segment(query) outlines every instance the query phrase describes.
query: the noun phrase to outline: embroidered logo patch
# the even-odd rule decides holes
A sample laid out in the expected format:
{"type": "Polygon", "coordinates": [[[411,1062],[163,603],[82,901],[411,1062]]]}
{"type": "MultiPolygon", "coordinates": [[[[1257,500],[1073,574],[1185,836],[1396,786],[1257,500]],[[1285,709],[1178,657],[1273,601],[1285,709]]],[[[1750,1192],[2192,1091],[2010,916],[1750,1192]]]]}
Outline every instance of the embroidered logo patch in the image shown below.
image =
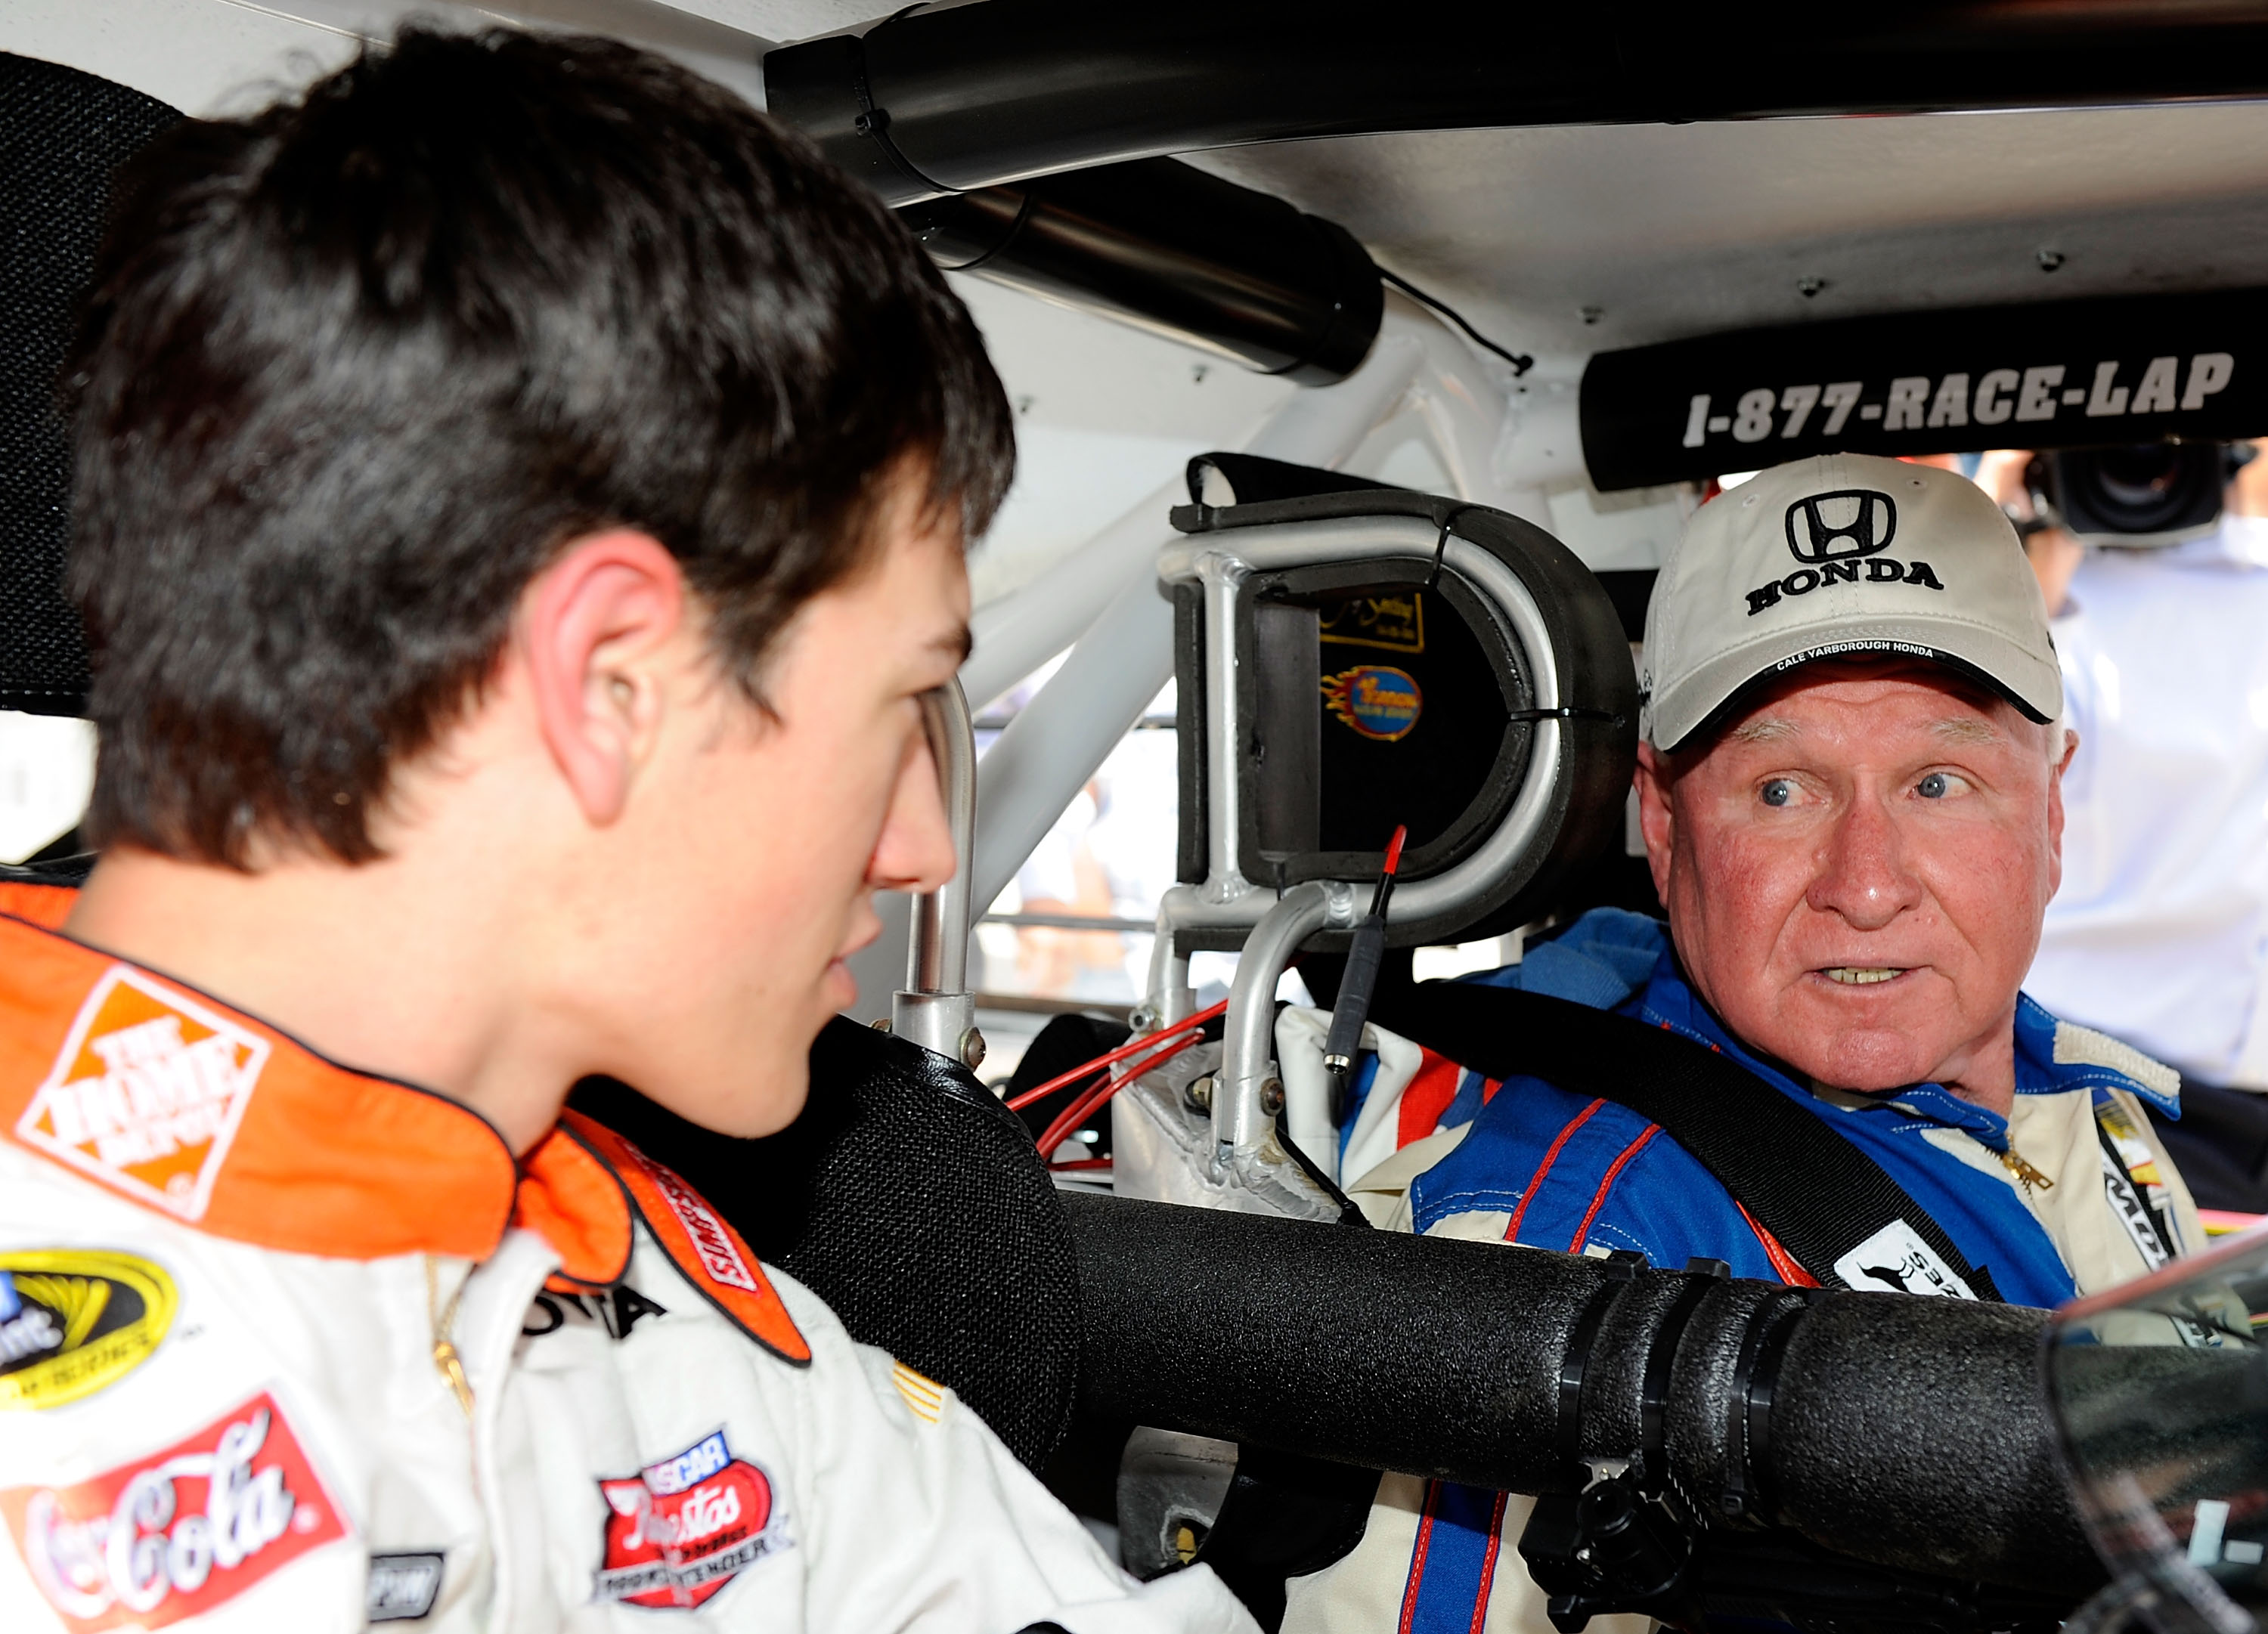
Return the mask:
{"type": "Polygon", "coordinates": [[[1975,1299],[1976,1294],[1904,1219],[1899,1218],[1886,1226],[1835,1262],[1834,1270],[1853,1290],[1891,1292],[1975,1299]]]}
{"type": "Polygon", "coordinates": [[[202,1218],[228,1147],[269,1054],[269,1042],[191,998],[124,966],[113,966],[88,995],[55,1062],[17,1125],[15,1137],[131,1196],[191,1221],[202,1218]]]}
{"type": "Polygon", "coordinates": [[[756,1279],[721,1222],[699,1196],[671,1170],[649,1161],[644,1167],[672,1211],[685,1229],[704,1271],[718,1284],[754,1293],[760,1288],[756,1279]]]}
{"type": "Polygon", "coordinates": [[[755,1561],[792,1544],[783,1516],[776,1509],[770,1479],[762,1467],[733,1456],[721,1429],[674,1457],[647,1466],[635,1476],[598,1482],[607,1506],[602,1563],[595,1577],[593,1599],[659,1608],[697,1608],[755,1561]]]}
{"type": "Polygon", "coordinates": [[[0,1490],[0,1510],[33,1580],[69,1628],[85,1633],[122,1627],[154,1630],[211,1611],[304,1554],[349,1535],[343,1519],[271,1397],[264,1393],[172,1446],[69,1488],[27,1487],[0,1490]]]}
{"type": "Polygon", "coordinates": [[[1406,672],[1392,666],[1365,665],[1322,679],[1322,696],[1329,711],[1363,737],[1392,742],[1407,735],[1418,725],[1422,710],[1422,696],[1418,681],[1406,672]]]}
{"type": "Polygon", "coordinates": [[[368,1623],[419,1620],[431,1615],[444,1578],[445,1554],[440,1550],[373,1554],[371,1557],[364,1613],[368,1623]]]}
{"type": "Polygon", "coordinates": [[[0,1253],[0,1410],[52,1408],[92,1394],[133,1370],[153,1352],[170,1328],[178,1299],[166,1271],[147,1260],[122,1254],[61,1249],[0,1253]]]}

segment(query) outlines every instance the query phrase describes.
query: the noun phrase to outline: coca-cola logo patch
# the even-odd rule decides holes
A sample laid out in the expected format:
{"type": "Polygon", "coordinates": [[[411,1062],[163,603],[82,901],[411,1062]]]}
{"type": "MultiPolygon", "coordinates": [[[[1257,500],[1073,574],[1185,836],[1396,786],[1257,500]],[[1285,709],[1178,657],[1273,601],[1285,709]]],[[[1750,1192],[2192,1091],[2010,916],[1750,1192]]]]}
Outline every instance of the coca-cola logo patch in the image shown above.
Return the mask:
{"type": "Polygon", "coordinates": [[[0,1509],[31,1577],[69,1628],[87,1632],[124,1627],[154,1630],[211,1611],[302,1555],[350,1535],[345,1521],[271,1396],[264,1393],[169,1447],[67,1488],[21,1487],[0,1490],[0,1509]]]}
{"type": "Polygon", "coordinates": [[[720,1429],[674,1456],[647,1466],[634,1476],[598,1482],[607,1505],[602,1563],[595,1577],[594,1599],[657,1608],[697,1608],[755,1561],[792,1544],[767,1472],[756,1464],[733,1456],[720,1429]]]}

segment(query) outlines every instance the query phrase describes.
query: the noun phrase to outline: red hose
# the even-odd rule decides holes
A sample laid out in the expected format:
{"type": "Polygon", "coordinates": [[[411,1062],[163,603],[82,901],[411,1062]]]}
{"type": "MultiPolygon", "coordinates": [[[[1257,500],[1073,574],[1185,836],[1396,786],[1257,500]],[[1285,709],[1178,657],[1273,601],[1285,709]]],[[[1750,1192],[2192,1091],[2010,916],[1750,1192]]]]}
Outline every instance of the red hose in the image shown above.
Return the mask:
{"type": "Polygon", "coordinates": [[[1225,1000],[1168,1026],[1136,1038],[1113,1050],[1061,1074],[1006,1100],[1009,1109],[1020,1111],[1063,1088],[1101,1071],[1130,1056],[1138,1055],[1166,1041],[1172,1035],[1200,1027],[1225,1012],[1227,1004],[1225,1000]]]}
{"type": "MultiPolygon", "coordinates": [[[[1201,1041],[1201,1034],[1192,1030],[1121,1075],[1110,1076],[1104,1083],[1075,1098],[1041,1135],[1035,1144],[1042,1158],[1048,1158],[1089,1116],[1105,1104],[1127,1084],[1201,1041]]],[[[1156,1044],[1160,1035],[1152,1034],[1145,1041],[1156,1044]]]]}

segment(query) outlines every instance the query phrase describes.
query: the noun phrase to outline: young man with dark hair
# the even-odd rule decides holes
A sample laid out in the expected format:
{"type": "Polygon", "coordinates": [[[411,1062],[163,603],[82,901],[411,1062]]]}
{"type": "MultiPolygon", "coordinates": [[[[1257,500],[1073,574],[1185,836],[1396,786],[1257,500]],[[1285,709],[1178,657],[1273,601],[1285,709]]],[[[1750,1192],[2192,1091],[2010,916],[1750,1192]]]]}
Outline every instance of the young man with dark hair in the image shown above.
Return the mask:
{"type": "Polygon", "coordinates": [[[77,404],[78,514],[70,580],[98,653],[98,865],[80,893],[11,887],[0,939],[0,1626],[328,1630],[398,1619],[449,1630],[630,1629],[657,1608],[727,1629],[1244,1629],[1249,1623],[1207,1570],[1137,1586],[950,1395],[850,1338],[814,1296],[765,1268],[683,1181],[562,1105],[578,1077],[611,1073],[711,1130],[761,1136],[795,1117],[814,1033],[853,993],[841,960],[875,934],[872,889],[935,889],[953,864],[917,700],[952,678],[967,649],[963,539],[990,519],[1013,461],[1008,410],[967,313],[880,206],[730,95],[648,55],[600,41],[416,33],[250,120],[180,127],[137,166],[103,258],[70,382],[77,404]]]}

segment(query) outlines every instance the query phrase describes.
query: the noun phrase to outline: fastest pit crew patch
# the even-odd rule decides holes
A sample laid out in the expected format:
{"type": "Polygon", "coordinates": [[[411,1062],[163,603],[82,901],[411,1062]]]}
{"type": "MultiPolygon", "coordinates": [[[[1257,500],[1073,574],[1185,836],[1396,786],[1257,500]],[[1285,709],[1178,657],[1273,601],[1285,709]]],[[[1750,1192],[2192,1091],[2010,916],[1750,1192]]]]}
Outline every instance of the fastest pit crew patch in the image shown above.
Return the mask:
{"type": "Polygon", "coordinates": [[[67,1627],[82,1634],[122,1627],[154,1630],[213,1610],[299,1557],[349,1535],[343,1518],[271,1396],[264,1393],[173,1446],[68,1488],[26,1487],[0,1490],[0,1511],[34,1582],[67,1627]]]}
{"type": "Polygon", "coordinates": [[[189,997],[122,964],[108,970],[88,994],[51,1070],[15,1127],[15,1137],[133,1198],[191,1222],[202,1218],[228,1149],[271,1049],[268,1041],[189,997]]]}
{"type": "Polygon", "coordinates": [[[1834,1272],[1852,1289],[1976,1299],[1976,1294],[1904,1218],[1897,1218],[1878,1231],[1835,1262],[1834,1272]]]}
{"type": "Polygon", "coordinates": [[[2268,406],[2268,386],[2248,351],[2262,291],[2048,302],[2023,306],[1854,319],[1707,337],[1600,354],[1587,367],[1580,392],[1581,442],[1593,483],[1605,490],[1702,478],[1838,451],[1899,455],[1993,447],[2044,448],[2247,436],[2268,406]]]}
{"type": "Polygon", "coordinates": [[[772,1482],[762,1467],[733,1455],[721,1429],[676,1455],[648,1465],[635,1476],[598,1482],[607,1505],[602,1562],[594,1580],[594,1600],[658,1608],[695,1608],[722,1590],[732,1579],[760,1559],[792,1545],[784,1520],[775,1503],[772,1482]]]}
{"type": "Polygon", "coordinates": [[[99,1251],[55,1249],[0,1252],[0,1410],[55,1408],[91,1395],[134,1370],[155,1351],[170,1327],[178,1300],[174,1285],[163,1269],[139,1256],[99,1251]]]}

